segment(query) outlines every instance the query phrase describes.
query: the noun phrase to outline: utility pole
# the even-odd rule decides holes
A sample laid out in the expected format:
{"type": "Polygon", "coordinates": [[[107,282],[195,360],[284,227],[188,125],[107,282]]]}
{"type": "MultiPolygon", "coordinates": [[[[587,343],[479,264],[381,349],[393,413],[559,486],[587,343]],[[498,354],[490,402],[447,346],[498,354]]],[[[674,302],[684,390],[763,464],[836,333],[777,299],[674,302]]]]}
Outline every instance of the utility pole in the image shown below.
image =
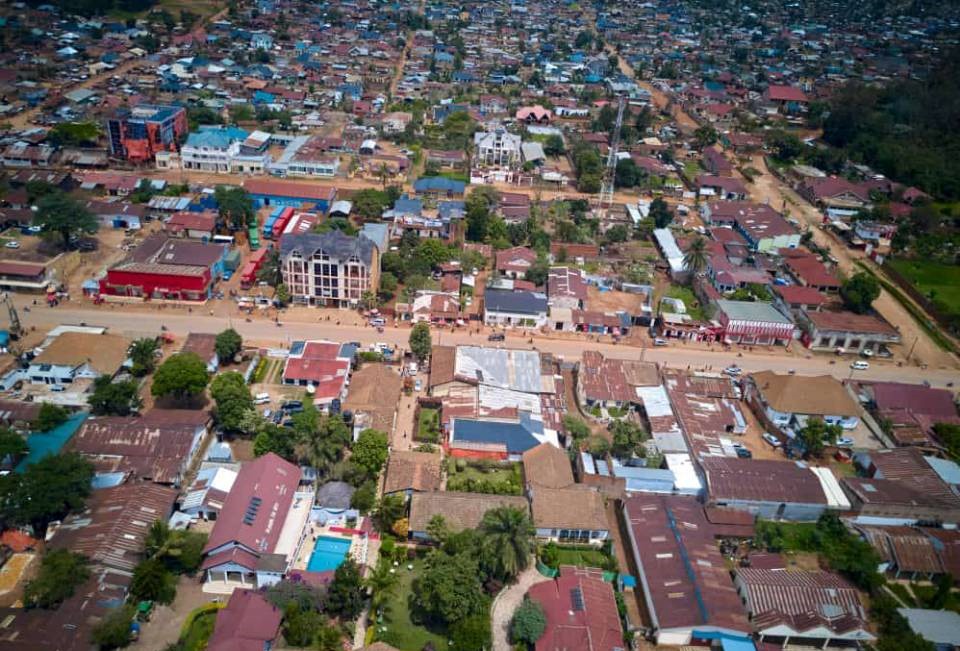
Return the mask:
{"type": "Polygon", "coordinates": [[[599,209],[601,220],[605,217],[607,211],[613,200],[615,185],[615,176],[620,135],[626,102],[624,95],[618,95],[618,110],[615,125],[611,135],[610,145],[606,167],[604,172],[599,201],[599,209]]]}

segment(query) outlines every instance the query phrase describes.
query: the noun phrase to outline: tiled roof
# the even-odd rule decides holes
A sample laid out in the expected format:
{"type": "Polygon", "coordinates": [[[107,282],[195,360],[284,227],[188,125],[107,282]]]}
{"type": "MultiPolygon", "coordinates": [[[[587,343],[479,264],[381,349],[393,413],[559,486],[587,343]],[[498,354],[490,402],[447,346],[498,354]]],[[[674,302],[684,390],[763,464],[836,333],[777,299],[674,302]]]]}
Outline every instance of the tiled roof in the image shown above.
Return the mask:
{"type": "Polygon", "coordinates": [[[430,491],[414,493],[411,498],[410,507],[410,530],[417,532],[425,531],[431,519],[437,515],[443,516],[447,527],[453,532],[477,528],[486,512],[499,507],[513,507],[528,513],[529,506],[526,498],[521,496],[499,495],[475,493],[430,491]]]}
{"type": "Polygon", "coordinates": [[[386,476],[384,484],[384,494],[407,490],[422,491],[439,491],[441,479],[441,461],[438,455],[431,453],[396,450],[390,454],[386,470],[386,476]]]}

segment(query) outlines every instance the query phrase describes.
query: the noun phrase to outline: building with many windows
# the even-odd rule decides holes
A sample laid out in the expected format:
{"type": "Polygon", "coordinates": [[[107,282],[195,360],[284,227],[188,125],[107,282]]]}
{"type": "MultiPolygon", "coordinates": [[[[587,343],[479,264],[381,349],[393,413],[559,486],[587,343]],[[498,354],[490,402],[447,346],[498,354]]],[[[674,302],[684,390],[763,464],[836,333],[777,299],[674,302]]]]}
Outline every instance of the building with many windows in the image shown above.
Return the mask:
{"type": "Polygon", "coordinates": [[[153,159],[156,153],[164,151],[171,152],[176,151],[180,140],[188,132],[188,122],[185,108],[178,106],[150,105],[143,104],[130,109],[122,109],[106,120],[106,131],[109,150],[111,157],[124,159],[133,162],[145,162],[153,159]]]}
{"type": "Polygon", "coordinates": [[[189,135],[181,151],[180,157],[182,169],[218,173],[245,174],[264,174],[271,159],[266,151],[270,136],[264,132],[249,132],[236,127],[209,126],[189,135]]]}
{"type": "Polygon", "coordinates": [[[337,229],[324,233],[311,233],[284,237],[281,244],[281,262],[284,281],[294,302],[307,305],[322,306],[350,307],[358,305],[365,292],[376,292],[379,286],[380,270],[380,252],[375,243],[362,234],[350,237],[337,229]]]}
{"type": "Polygon", "coordinates": [[[477,164],[493,166],[511,166],[519,163],[521,154],[521,136],[510,133],[501,128],[491,131],[474,133],[474,144],[477,164]]]}

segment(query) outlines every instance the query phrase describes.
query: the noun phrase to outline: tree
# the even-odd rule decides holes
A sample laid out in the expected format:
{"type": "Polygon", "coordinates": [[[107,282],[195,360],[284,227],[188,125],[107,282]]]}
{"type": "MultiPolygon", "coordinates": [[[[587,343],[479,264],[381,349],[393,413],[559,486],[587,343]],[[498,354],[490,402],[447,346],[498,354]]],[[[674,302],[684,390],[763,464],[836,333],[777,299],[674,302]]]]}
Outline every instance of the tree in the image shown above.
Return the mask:
{"type": "Polygon", "coordinates": [[[63,249],[69,249],[74,238],[82,234],[91,234],[96,232],[99,226],[99,221],[84,205],[77,200],[60,192],[56,192],[42,197],[37,204],[37,209],[34,215],[33,224],[49,231],[57,233],[61,236],[63,249]]]}
{"type": "Polygon", "coordinates": [[[3,464],[9,457],[11,466],[16,464],[17,459],[28,452],[29,448],[24,437],[18,433],[6,427],[0,427],[0,464],[3,464]]]}
{"type": "Polygon", "coordinates": [[[795,135],[786,133],[782,130],[774,130],[769,132],[765,137],[765,143],[774,153],[775,158],[781,161],[787,162],[792,161],[802,154],[803,150],[803,144],[795,135]]]}
{"type": "Polygon", "coordinates": [[[625,420],[618,420],[611,423],[609,430],[612,436],[612,441],[611,452],[615,457],[623,459],[628,459],[633,456],[644,437],[643,432],[635,423],[625,420]]]}
{"type": "Polygon", "coordinates": [[[282,427],[271,422],[265,422],[254,439],[253,450],[255,456],[259,457],[271,452],[289,461],[295,459],[296,437],[290,428],[282,427]]]}
{"type": "Polygon", "coordinates": [[[402,497],[396,494],[384,495],[378,505],[374,514],[374,521],[381,532],[389,531],[395,522],[403,517],[406,512],[406,506],[402,497]]]}
{"type": "Polygon", "coordinates": [[[217,186],[214,195],[218,208],[219,216],[231,230],[237,231],[256,225],[256,214],[253,207],[253,203],[248,193],[243,188],[234,186],[217,186]]]}
{"type": "Polygon", "coordinates": [[[210,393],[216,403],[216,419],[226,431],[244,431],[247,414],[254,410],[254,403],[248,386],[240,373],[234,371],[217,375],[210,384],[210,393]]]}
{"type": "Polygon", "coordinates": [[[703,237],[697,237],[690,242],[685,252],[683,260],[684,268],[694,274],[702,272],[706,267],[708,262],[707,243],[703,237]]]}
{"type": "Polygon", "coordinates": [[[216,338],[215,343],[215,349],[220,365],[231,362],[242,348],[243,342],[241,335],[232,327],[219,333],[216,338]]]}
{"type": "Polygon", "coordinates": [[[485,607],[486,599],[481,585],[479,561],[475,554],[463,553],[451,555],[437,549],[427,556],[421,575],[414,581],[414,597],[415,603],[427,617],[445,624],[451,625],[472,615],[481,613],[485,607]]]}
{"type": "Polygon", "coordinates": [[[62,146],[79,146],[92,143],[95,144],[100,134],[100,128],[96,123],[90,122],[65,122],[58,124],[51,128],[47,134],[47,138],[54,144],[62,146]]]}
{"type": "Polygon", "coordinates": [[[612,243],[618,243],[627,241],[630,236],[630,230],[625,224],[618,224],[609,228],[604,234],[606,241],[612,243]]]}
{"type": "Polygon", "coordinates": [[[451,628],[450,633],[451,643],[450,647],[451,651],[473,651],[491,648],[491,632],[490,619],[485,615],[474,615],[457,621],[451,628]]]}
{"type": "Polygon", "coordinates": [[[880,295],[880,285],[876,278],[866,272],[862,271],[855,274],[841,285],[840,293],[846,307],[855,313],[864,314],[869,312],[873,303],[880,295]]]}
{"type": "Polygon", "coordinates": [[[281,259],[278,248],[271,248],[264,257],[262,266],[257,273],[257,281],[266,283],[271,286],[276,287],[283,283],[281,259]]]}
{"type": "Polygon", "coordinates": [[[465,213],[467,225],[466,237],[469,241],[482,242],[486,240],[492,210],[499,202],[499,191],[489,186],[480,186],[469,194],[465,200],[465,213]]]}
{"type": "Polygon", "coordinates": [[[441,514],[435,514],[431,519],[427,525],[426,531],[430,539],[443,544],[450,535],[451,531],[445,517],[441,514]]]}
{"type": "Polygon", "coordinates": [[[513,507],[498,507],[485,513],[480,525],[480,530],[483,536],[483,543],[494,572],[498,577],[510,580],[527,567],[531,557],[533,546],[534,525],[524,511],[513,507]]]}
{"type": "Polygon", "coordinates": [[[512,642],[525,644],[532,647],[543,634],[546,627],[546,618],[542,606],[537,602],[526,598],[515,611],[510,624],[510,638],[512,642]]]}
{"type": "Polygon", "coordinates": [[[618,161],[615,170],[615,186],[623,188],[630,188],[639,184],[642,179],[643,172],[632,159],[626,158],[618,161]]]}
{"type": "Polygon", "coordinates": [[[280,307],[283,307],[290,303],[291,298],[286,284],[282,283],[275,286],[275,300],[280,307]]]}
{"type": "Polygon", "coordinates": [[[140,600],[150,600],[162,603],[171,603],[176,595],[176,580],[174,576],[159,559],[152,558],[143,561],[135,567],[130,586],[131,595],[140,600]]]}
{"type": "Polygon", "coordinates": [[[420,241],[415,251],[414,255],[428,263],[431,268],[435,268],[450,259],[451,253],[448,247],[441,241],[435,238],[429,238],[420,241]]]}
{"type": "Polygon", "coordinates": [[[411,352],[422,362],[430,355],[432,348],[432,339],[430,331],[429,324],[421,321],[414,326],[409,337],[409,344],[411,352]]]}
{"type": "Polygon", "coordinates": [[[568,414],[563,416],[563,426],[567,434],[573,441],[578,442],[582,441],[589,437],[590,433],[589,426],[581,419],[568,414]]]}
{"type": "Polygon", "coordinates": [[[171,396],[180,401],[200,395],[206,388],[209,378],[205,363],[194,353],[179,353],[170,357],[156,370],[151,390],[152,395],[156,397],[171,396]]]}
{"type": "Polygon", "coordinates": [[[389,558],[381,557],[379,562],[366,579],[364,583],[371,590],[371,607],[374,613],[379,612],[386,604],[390,596],[394,593],[399,581],[398,575],[394,572],[389,558]]]}
{"type": "Polygon", "coordinates": [[[656,228],[666,228],[673,220],[673,215],[667,203],[662,198],[658,197],[650,203],[649,217],[653,219],[656,228]]]}
{"type": "Polygon", "coordinates": [[[827,424],[822,419],[816,418],[810,418],[802,429],[798,432],[798,438],[804,448],[804,457],[820,457],[826,445],[830,444],[834,444],[842,432],[842,428],[838,425],[827,424]]]}
{"type": "Polygon", "coordinates": [[[701,150],[714,144],[718,141],[719,135],[715,128],[708,126],[701,126],[694,133],[694,137],[696,141],[697,148],[701,150]]]}
{"type": "Polygon", "coordinates": [[[94,470],[92,464],[79,454],[70,452],[56,455],[50,455],[31,465],[21,474],[8,475],[5,496],[1,508],[4,517],[11,523],[31,526],[35,536],[43,538],[49,523],[83,507],[85,498],[90,494],[94,470]]]}
{"type": "Polygon", "coordinates": [[[388,453],[388,440],[386,434],[376,429],[368,428],[361,431],[352,449],[351,460],[365,469],[370,476],[377,476],[387,459],[388,453]]]}
{"type": "Polygon", "coordinates": [[[367,513],[376,505],[376,484],[372,481],[368,481],[361,485],[353,494],[351,498],[351,507],[358,510],[363,514],[367,513]]]}
{"type": "Polygon", "coordinates": [[[289,645],[301,647],[312,646],[315,640],[316,631],[324,625],[326,620],[321,613],[314,609],[301,607],[296,601],[290,601],[284,608],[284,615],[283,636],[289,645]]]}
{"type": "Polygon", "coordinates": [[[86,558],[80,554],[63,549],[55,549],[47,552],[42,559],[38,575],[26,585],[23,598],[25,607],[52,609],[74,594],[76,588],[90,576],[86,558]]]}
{"type": "Polygon", "coordinates": [[[933,426],[933,430],[939,440],[944,446],[952,457],[957,458],[960,454],[960,425],[949,423],[937,423],[933,426]]]}
{"type": "Polygon", "coordinates": [[[379,219],[384,211],[390,204],[388,196],[384,191],[371,188],[366,188],[355,193],[351,198],[352,204],[352,213],[364,219],[379,219]]]}
{"type": "Polygon", "coordinates": [[[38,417],[33,426],[35,430],[42,432],[47,432],[64,423],[69,418],[69,413],[66,408],[62,406],[44,402],[41,406],[39,412],[38,417]]]}
{"type": "Polygon", "coordinates": [[[102,649],[113,649],[127,646],[131,640],[131,624],[135,615],[135,607],[131,604],[127,604],[115,608],[94,627],[91,633],[91,641],[102,649]]]}
{"type": "Polygon", "coordinates": [[[88,398],[88,402],[94,415],[103,416],[128,416],[133,411],[140,408],[141,403],[138,393],[138,387],[136,383],[128,381],[113,382],[111,377],[104,375],[96,378],[93,385],[93,391],[88,398]]]}
{"type": "Polygon", "coordinates": [[[562,136],[556,134],[548,136],[544,145],[544,153],[549,156],[556,157],[565,153],[565,145],[562,136]]]}
{"type": "Polygon", "coordinates": [[[131,373],[136,377],[142,377],[153,371],[157,358],[156,353],[159,349],[159,345],[156,338],[141,338],[134,341],[131,346],[129,351],[129,355],[132,362],[131,373]]]}
{"type": "Polygon", "coordinates": [[[352,558],[347,558],[335,571],[334,576],[327,593],[327,612],[338,617],[344,621],[355,620],[363,609],[364,595],[364,584],[358,566],[352,558]]]}

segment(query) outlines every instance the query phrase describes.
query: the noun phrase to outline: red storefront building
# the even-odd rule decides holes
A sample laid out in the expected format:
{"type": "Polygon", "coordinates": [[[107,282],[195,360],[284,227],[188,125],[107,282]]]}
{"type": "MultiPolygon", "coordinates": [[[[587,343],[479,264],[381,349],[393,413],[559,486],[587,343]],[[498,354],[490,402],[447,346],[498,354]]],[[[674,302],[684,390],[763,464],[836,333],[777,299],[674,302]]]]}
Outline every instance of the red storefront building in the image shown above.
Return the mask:
{"type": "Polygon", "coordinates": [[[203,302],[209,298],[213,284],[209,267],[187,265],[153,264],[128,261],[108,270],[106,277],[100,280],[100,293],[104,295],[203,302]]]}

